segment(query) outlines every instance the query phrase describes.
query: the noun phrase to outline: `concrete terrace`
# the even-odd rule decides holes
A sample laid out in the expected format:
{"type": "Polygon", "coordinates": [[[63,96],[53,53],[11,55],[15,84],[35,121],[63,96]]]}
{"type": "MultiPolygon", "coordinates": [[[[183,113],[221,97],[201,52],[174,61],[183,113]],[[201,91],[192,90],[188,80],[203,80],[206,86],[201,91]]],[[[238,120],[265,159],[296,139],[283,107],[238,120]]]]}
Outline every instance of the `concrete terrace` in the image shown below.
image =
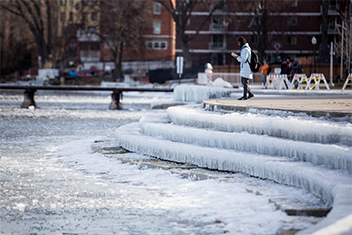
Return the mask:
{"type": "Polygon", "coordinates": [[[328,113],[332,116],[337,117],[352,116],[352,92],[328,91],[308,91],[286,90],[281,91],[275,90],[262,90],[253,88],[253,92],[256,96],[250,100],[241,101],[236,99],[242,95],[241,91],[231,94],[231,98],[222,98],[205,100],[202,102],[204,106],[208,106],[212,109],[231,111],[247,111],[252,108],[263,110],[277,110],[295,112],[295,113],[302,112],[316,117],[320,116],[324,116],[328,113]]]}

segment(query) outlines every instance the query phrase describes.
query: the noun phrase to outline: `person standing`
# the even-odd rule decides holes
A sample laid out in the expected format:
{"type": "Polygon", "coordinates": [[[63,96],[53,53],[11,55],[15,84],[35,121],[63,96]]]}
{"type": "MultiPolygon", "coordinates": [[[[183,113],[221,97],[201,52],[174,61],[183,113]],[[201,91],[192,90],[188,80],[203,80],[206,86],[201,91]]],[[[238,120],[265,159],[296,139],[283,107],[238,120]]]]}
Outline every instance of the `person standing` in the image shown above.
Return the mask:
{"type": "Polygon", "coordinates": [[[292,67],[293,67],[291,62],[290,61],[290,60],[287,56],[286,61],[286,71],[287,77],[290,81],[291,71],[292,73],[292,67]]]}
{"type": "Polygon", "coordinates": [[[249,80],[253,80],[253,75],[250,67],[251,55],[251,49],[245,38],[241,36],[237,39],[238,43],[238,45],[241,49],[241,54],[239,55],[233,52],[231,54],[239,63],[240,61],[240,70],[241,82],[243,86],[243,96],[237,100],[246,100],[251,98],[255,96],[254,95],[251,91],[250,87],[248,86],[249,82],[249,80]]]}
{"type": "Polygon", "coordinates": [[[267,77],[268,73],[269,66],[266,61],[267,60],[262,61],[264,62],[264,65],[260,68],[262,76],[263,82],[263,86],[266,88],[267,77]]]}
{"type": "Polygon", "coordinates": [[[212,66],[210,63],[207,63],[205,66],[205,72],[207,76],[207,86],[212,86],[213,81],[212,80],[213,67],[212,66]]]}

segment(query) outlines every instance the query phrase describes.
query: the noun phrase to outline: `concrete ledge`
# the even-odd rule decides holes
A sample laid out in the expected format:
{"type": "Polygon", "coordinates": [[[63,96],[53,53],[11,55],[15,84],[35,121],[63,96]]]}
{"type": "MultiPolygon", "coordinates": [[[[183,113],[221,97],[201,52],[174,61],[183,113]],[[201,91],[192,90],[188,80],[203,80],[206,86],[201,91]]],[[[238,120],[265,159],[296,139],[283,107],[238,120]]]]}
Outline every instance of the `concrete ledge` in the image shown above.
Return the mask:
{"type": "Polygon", "coordinates": [[[301,97],[303,96],[297,97],[287,96],[278,98],[276,97],[255,97],[251,99],[243,101],[238,100],[235,98],[228,98],[214,99],[202,100],[203,108],[214,111],[238,111],[247,112],[251,109],[266,110],[274,110],[287,111],[295,113],[305,113],[311,116],[316,117],[326,116],[329,115],[335,117],[345,117],[347,116],[352,117],[352,97],[351,93],[346,95],[312,96],[301,97]]]}

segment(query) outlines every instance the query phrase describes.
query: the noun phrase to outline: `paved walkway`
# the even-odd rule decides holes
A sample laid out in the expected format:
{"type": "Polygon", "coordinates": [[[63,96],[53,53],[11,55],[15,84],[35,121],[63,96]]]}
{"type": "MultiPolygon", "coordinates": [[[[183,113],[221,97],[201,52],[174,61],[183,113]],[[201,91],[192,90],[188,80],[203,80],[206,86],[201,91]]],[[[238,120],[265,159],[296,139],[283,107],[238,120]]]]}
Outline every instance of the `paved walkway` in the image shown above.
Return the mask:
{"type": "Polygon", "coordinates": [[[253,90],[255,97],[249,100],[241,101],[236,99],[243,93],[233,94],[233,98],[224,98],[204,100],[202,105],[206,105],[211,109],[216,108],[222,110],[247,111],[251,108],[262,109],[280,110],[296,112],[303,112],[313,116],[324,116],[328,113],[332,116],[337,117],[352,116],[352,92],[327,91],[311,92],[283,91],[263,90],[253,90]]]}

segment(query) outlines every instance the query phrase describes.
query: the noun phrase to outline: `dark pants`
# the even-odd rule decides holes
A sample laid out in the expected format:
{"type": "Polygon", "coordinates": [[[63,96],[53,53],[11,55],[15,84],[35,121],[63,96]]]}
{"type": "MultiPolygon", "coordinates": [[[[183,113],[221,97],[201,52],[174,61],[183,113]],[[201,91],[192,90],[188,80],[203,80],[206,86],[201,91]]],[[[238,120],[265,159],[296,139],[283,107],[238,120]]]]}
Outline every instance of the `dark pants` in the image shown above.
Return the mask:
{"type": "Polygon", "coordinates": [[[241,78],[241,82],[243,86],[243,95],[244,97],[248,97],[247,95],[248,92],[248,96],[250,94],[252,94],[250,87],[248,86],[249,82],[249,79],[242,77],[241,78]]]}

